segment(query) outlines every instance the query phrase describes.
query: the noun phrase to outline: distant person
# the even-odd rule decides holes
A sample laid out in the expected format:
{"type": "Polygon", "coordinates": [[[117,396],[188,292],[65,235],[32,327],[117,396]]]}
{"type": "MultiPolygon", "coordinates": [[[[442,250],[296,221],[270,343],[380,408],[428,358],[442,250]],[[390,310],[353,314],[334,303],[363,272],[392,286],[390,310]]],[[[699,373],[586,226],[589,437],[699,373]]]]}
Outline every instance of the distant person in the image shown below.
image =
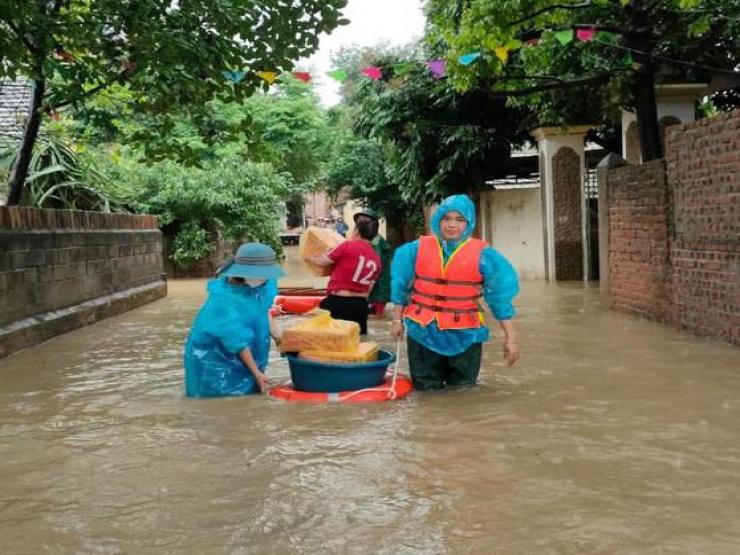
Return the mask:
{"type": "Polygon", "coordinates": [[[348,225],[344,222],[343,218],[339,217],[337,220],[335,227],[336,232],[340,234],[342,237],[346,237],[346,234],[349,229],[348,225]]]}
{"type": "Polygon", "coordinates": [[[480,369],[482,346],[489,338],[489,331],[484,325],[479,299],[484,298],[504,332],[503,354],[507,365],[513,365],[520,356],[512,319],[515,313],[512,301],[519,291],[517,275],[510,263],[499,253],[481,240],[470,237],[475,227],[475,205],[466,195],[455,195],[445,198],[433,215],[431,225],[433,234],[403,245],[396,250],[391,267],[392,284],[391,299],[395,306],[391,334],[400,340],[406,327],[408,356],[411,376],[415,388],[421,390],[441,389],[447,386],[474,385],[477,381],[480,369]]]}
{"type": "Polygon", "coordinates": [[[277,279],[285,273],[276,263],[275,253],[269,246],[259,243],[245,243],[238,248],[235,255],[208,283],[208,297],[195,319],[185,346],[185,381],[186,395],[190,397],[214,397],[265,392],[270,384],[266,374],[271,335],[278,342],[280,334],[269,313],[278,292],[277,279]]]}
{"type": "Polygon", "coordinates": [[[371,292],[368,298],[369,306],[369,311],[371,315],[380,316],[384,315],[386,303],[390,301],[391,285],[391,274],[390,269],[393,250],[385,238],[378,232],[379,226],[379,216],[374,210],[367,208],[354,214],[353,219],[356,225],[360,221],[368,220],[375,229],[376,237],[370,242],[380,259],[382,267],[382,271],[371,292]]]}
{"type": "Polygon", "coordinates": [[[328,296],[323,299],[319,306],[329,312],[333,318],[358,322],[361,334],[367,334],[368,304],[367,299],[382,269],[381,261],[371,244],[378,230],[368,221],[361,221],[355,226],[350,240],[345,241],[324,254],[306,257],[306,260],[318,266],[327,267],[333,266],[327,288],[328,296]]]}

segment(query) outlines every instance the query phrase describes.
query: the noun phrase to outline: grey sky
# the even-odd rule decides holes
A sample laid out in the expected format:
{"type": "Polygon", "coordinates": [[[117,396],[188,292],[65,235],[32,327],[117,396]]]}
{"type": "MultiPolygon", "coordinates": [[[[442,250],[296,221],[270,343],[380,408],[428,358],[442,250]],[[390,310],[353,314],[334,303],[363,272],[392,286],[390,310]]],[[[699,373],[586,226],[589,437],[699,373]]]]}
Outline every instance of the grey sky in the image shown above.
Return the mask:
{"type": "Polygon", "coordinates": [[[312,76],[317,92],[320,96],[324,105],[329,106],[339,102],[339,85],[324,73],[334,68],[331,64],[331,55],[343,46],[371,46],[381,42],[387,42],[394,45],[403,45],[420,38],[423,33],[425,20],[422,8],[422,0],[348,0],[347,6],[343,11],[344,17],[350,20],[350,24],[338,28],[330,35],[321,35],[319,51],[308,59],[299,61],[298,67],[312,71],[312,76]]]}

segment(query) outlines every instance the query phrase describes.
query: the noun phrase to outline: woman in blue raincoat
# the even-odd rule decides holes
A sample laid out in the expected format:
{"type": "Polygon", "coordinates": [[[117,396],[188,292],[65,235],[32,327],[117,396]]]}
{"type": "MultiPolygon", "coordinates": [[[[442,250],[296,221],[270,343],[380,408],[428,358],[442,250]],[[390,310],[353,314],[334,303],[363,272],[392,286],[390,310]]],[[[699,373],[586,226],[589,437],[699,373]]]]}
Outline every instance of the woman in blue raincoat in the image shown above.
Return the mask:
{"type": "Polygon", "coordinates": [[[186,395],[190,397],[210,397],[251,394],[266,390],[269,384],[266,374],[271,335],[277,342],[280,336],[269,312],[278,291],[276,280],[285,273],[276,263],[275,253],[270,247],[259,243],[246,243],[239,247],[234,257],[208,283],[208,298],[196,317],[186,343],[184,360],[186,395]]]}
{"type": "Polygon", "coordinates": [[[406,328],[410,370],[415,389],[421,390],[438,389],[453,385],[472,385],[476,383],[480,369],[482,345],[489,337],[489,331],[484,324],[478,300],[482,296],[503,330],[504,336],[503,352],[507,364],[513,365],[520,355],[512,320],[515,312],[512,302],[519,290],[516,272],[506,259],[483,241],[471,237],[476,222],[474,203],[466,195],[455,195],[445,198],[432,217],[431,227],[434,234],[403,245],[396,250],[391,267],[391,301],[395,305],[392,335],[399,340],[406,328]]]}

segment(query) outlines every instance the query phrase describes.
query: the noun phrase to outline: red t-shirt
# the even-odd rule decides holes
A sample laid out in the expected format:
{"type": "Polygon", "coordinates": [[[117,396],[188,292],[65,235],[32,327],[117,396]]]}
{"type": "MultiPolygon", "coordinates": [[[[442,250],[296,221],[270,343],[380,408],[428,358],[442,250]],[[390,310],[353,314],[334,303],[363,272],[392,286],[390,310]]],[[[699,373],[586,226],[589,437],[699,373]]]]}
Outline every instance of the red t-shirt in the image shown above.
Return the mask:
{"type": "Polygon", "coordinates": [[[342,243],[327,253],[327,257],[335,263],[326,289],[329,294],[341,290],[346,290],[363,293],[370,292],[382,269],[380,258],[370,243],[359,240],[349,240],[342,243]]]}

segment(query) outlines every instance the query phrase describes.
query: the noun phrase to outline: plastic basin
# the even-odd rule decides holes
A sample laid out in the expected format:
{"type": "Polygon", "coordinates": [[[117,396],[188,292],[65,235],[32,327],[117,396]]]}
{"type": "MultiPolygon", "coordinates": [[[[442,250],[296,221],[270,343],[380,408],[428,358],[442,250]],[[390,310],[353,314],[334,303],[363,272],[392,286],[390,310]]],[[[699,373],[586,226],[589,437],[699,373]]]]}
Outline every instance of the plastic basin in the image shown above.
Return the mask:
{"type": "Polygon", "coordinates": [[[291,378],[294,389],[307,392],[326,392],[333,393],[343,391],[351,391],[379,386],[383,383],[388,366],[395,361],[395,355],[389,351],[379,350],[377,361],[362,363],[322,362],[298,358],[295,354],[286,354],[289,364],[291,378]]]}

